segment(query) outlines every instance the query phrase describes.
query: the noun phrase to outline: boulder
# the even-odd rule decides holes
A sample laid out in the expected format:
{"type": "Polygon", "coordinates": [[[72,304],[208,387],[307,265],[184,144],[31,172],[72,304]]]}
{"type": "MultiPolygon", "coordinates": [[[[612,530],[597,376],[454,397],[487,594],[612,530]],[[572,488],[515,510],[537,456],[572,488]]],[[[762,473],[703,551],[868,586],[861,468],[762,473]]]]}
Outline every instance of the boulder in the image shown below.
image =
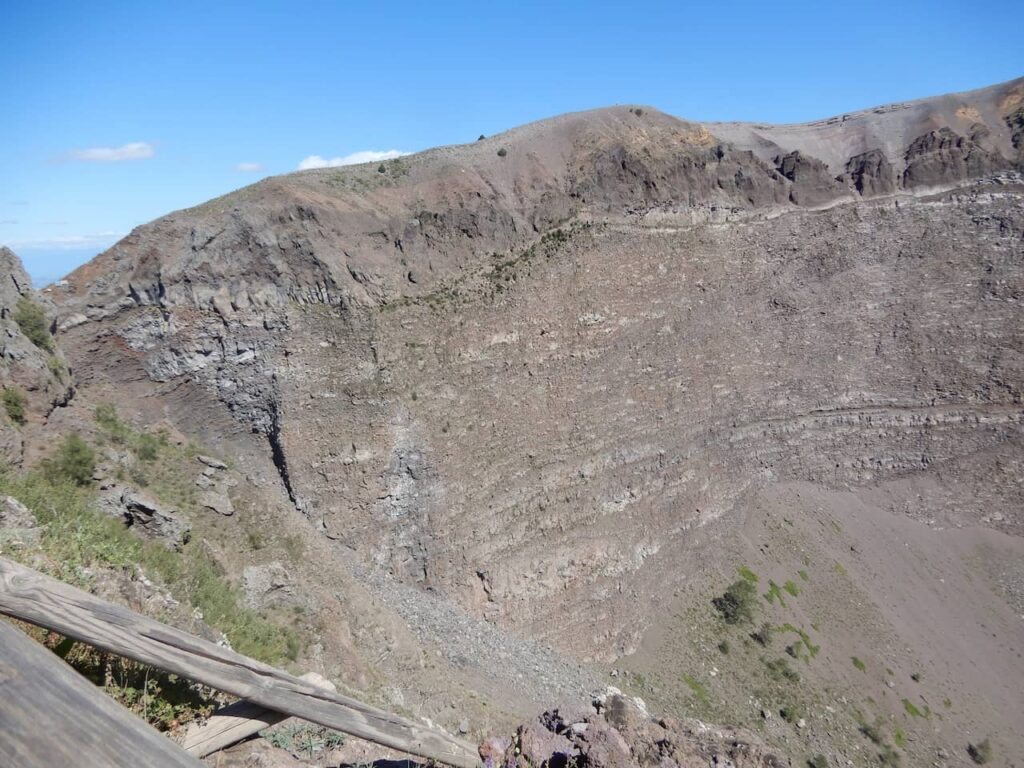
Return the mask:
{"type": "Polygon", "coordinates": [[[181,518],[176,510],[165,507],[148,494],[134,489],[124,489],[120,496],[120,504],[127,524],[149,538],[159,541],[170,548],[179,550],[190,540],[190,525],[181,518]]]}
{"type": "Polygon", "coordinates": [[[231,501],[227,494],[214,490],[207,490],[199,495],[198,502],[204,507],[225,516],[229,516],[233,515],[235,510],[231,501]]]}

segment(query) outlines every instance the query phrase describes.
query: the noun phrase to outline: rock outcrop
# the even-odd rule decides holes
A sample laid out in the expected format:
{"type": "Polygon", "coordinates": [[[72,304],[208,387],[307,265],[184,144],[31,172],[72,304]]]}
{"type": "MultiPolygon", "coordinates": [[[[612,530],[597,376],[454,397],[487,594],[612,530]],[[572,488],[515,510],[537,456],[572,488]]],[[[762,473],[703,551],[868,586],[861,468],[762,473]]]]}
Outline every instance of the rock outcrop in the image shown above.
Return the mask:
{"type": "Polygon", "coordinates": [[[613,690],[594,701],[592,706],[569,706],[547,711],[532,721],[520,726],[512,739],[490,738],[481,745],[480,754],[485,768],[555,768],[572,765],[590,768],[679,768],[727,765],[736,768],[780,768],[791,764],[761,744],[757,737],[743,730],[714,727],[700,722],[650,717],[640,701],[613,690]]]}
{"type": "Polygon", "coordinates": [[[45,418],[57,405],[67,402],[73,392],[72,377],[66,360],[51,337],[53,306],[47,299],[32,290],[31,282],[18,257],[8,248],[0,247],[0,384],[3,388],[3,403],[0,407],[0,458],[14,465],[21,464],[23,445],[22,430],[26,422],[45,418]]]}

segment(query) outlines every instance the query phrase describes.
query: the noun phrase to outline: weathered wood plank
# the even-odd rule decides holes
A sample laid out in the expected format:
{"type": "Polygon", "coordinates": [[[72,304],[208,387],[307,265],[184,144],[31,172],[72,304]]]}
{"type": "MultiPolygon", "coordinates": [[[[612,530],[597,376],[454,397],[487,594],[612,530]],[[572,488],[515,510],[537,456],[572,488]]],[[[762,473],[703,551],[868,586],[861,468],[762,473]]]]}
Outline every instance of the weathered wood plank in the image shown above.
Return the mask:
{"type": "Polygon", "coordinates": [[[94,646],[222,690],[270,709],[289,714],[392,748],[463,768],[478,768],[480,761],[473,745],[437,729],[418,724],[337,693],[329,692],[280,670],[162,624],[123,607],[105,601],[0,556],[0,612],[42,626],[94,646]]]}
{"type": "MultiPolygon", "coordinates": [[[[290,718],[286,715],[246,701],[239,701],[220,709],[203,723],[190,723],[178,742],[183,749],[196,757],[204,757],[252,736],[263,729],[290,718]]],[[[333,684],[316,673],[301,675],[300,679],[331,691],[336,690],[333,684]]]]}
{"type": "Polygon", "coordinates": [[[155,768],[201,768],[201,763],[101,691],[49,650],[0,618],[0,760],[5,765],[21,768],[54,768],[58,766],[109,766],[113,768],[135,768],[141,764],[155,768]]]}

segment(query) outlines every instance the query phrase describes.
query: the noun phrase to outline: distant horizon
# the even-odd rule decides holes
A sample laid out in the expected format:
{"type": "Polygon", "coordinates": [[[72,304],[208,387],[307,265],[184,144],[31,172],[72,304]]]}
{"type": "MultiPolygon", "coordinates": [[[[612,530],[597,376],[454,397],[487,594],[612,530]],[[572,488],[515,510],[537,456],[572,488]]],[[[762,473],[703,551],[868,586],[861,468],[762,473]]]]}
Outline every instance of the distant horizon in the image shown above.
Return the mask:
{"type": "Polygon", "coordinates": [[[714,20],[681,4],[653,3],[638,15],[576,2],[496,8],[461,2],[425,7],[409,2],[361,8],[314,1],[299,14],[284,3],[256,2],[241,8],[183,3],[168,8],[113,1],[96,10],[61,0],[47,6],[11,6],[0,12],[0,68],[13,75],[0,84],[6,119],[0,127],[0,242],[19,254],[37,287],[60,278],[148,221],[269,177],[307,168],[372,161],[441,146],[465,143],[547,117],[621,104],[646,104],[692,122],[804,123],[887,104],[982,88],[1024,76],[1018,42],[1024,32],[1024,8],[1009,2],[991,2],[982,14],[966,2],[863,3],[855,13],[803,1],[767,6],[750,1],[718,6],[714,20]]]}

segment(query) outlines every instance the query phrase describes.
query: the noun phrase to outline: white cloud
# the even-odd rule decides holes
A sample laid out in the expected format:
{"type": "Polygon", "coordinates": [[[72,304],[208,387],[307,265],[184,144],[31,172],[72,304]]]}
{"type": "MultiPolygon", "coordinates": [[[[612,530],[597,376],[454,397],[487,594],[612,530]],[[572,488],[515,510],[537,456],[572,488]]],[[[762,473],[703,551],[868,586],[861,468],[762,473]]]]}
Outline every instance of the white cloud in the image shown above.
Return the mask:
{"type": "Polygon", "coordinates": [[[352,165],[392,159],[406,155],[410,153],[392,149],[385,151],[376,151],[370,150],[356,152],[342,157],[326,158],[316,155],[309,156],[302,160],[298,166],[298,170],[304,170],[352,165]]]}
{"type": "Polygon", "coordinates": [[[39,239],[31,239],[11,241],[8,245],[13,249],[35,249],[68,250],[91,248],[105,248],[123,237],[124,233],[109,231],[79,235],[58,236],[39,239]]]}
{"type": "Polygon", "coordinates": [[[244,172],[248,173],[253,172],[259,172],[265,169],[261,163],[249,162],[242,162],[235,165],[235,170],[239,172],[244,172]]]}
{"type": "Polygon", "coordinates": [[[152,158],[155,153],[154,145],[144,142],[133,142],[117,147],[96,147],[71,151],[67,154],[70,159],[85,162],[117,162],[152,158]]]}

